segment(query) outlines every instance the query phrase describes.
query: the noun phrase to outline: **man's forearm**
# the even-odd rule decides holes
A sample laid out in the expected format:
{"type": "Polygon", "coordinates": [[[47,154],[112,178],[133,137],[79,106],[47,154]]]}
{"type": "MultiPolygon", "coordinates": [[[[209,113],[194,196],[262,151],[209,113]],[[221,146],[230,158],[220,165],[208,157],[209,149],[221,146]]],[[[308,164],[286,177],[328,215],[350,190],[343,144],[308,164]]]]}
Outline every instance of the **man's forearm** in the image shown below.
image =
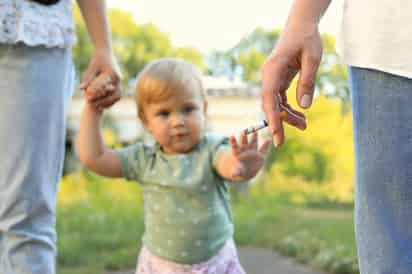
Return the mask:
{"type": "Polygon", "coordinates": [[[314,23],[318,24],[321,18],[328,7],[331,1],[332,0],[295,0],[290,11],[288,19],[286,24],[293,24],[298,22],[303,23],[301,22],[308,23],[314,23]]]}
{"type": "Polygon", "coordinates": [[[106,0],[77,0],[78,5],[80,9],[92,41],[96,49],[99,49],[111,51],[112,50],[111,41],[111,37],[108,22],[106,11],[106,0]]]}

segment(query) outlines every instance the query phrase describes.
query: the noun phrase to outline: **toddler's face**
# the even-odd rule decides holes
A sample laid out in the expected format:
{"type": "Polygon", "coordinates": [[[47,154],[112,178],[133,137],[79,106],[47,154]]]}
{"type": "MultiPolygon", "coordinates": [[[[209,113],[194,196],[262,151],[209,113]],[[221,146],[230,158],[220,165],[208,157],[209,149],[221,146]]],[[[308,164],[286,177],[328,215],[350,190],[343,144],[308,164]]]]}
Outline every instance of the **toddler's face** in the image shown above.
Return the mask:
{"type": "Polygon", "coordinates": [[[185,91],[181,91],[179,94],[163,101],[149,104],[144,107],[144,111],[146,120],[145,125],[160,145],[164,153],[169,154],[185,153],[189,152],[200,142],[205,124],[206,103],[201,96],[193,92],[185,91]]]}

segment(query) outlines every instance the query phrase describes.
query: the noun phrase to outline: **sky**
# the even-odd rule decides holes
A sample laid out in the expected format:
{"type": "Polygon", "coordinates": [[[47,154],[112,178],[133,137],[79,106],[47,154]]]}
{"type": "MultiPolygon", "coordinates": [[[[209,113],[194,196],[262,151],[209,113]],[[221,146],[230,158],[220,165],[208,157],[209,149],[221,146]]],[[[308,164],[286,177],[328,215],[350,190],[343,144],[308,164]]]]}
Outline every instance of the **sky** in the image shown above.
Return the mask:
{"type": "MultiPolygon", "coordinates": [[[[243,37],[258,27],[269,29],[282,28],[293,0],[188,0],[107,0],[109,8],[118,8],[131,13],[138,24],[153,23],[163,32],[167,33],[174,46],[178,47],[187,46],[196,47],[204,53],[209,52],[214,49],[224,50],[233,46],[243,37]]],[[[336,36],[339,32],[343,0],[334,0],[322,20],[320,26],[320,31],[329,33],[336,36]]]]}

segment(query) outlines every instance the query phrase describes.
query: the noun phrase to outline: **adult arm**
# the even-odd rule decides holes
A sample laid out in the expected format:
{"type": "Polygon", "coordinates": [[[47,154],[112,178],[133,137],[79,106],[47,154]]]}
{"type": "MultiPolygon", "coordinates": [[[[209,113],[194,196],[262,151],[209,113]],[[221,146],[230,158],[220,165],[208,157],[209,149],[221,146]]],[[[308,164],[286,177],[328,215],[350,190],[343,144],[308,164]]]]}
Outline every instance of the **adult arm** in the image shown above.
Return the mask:
{"type": "Polygon", "coordinates": [[[102,93],[95,93],[95,97],[91,96],[89,99],[97,106],[101,106],[103,108],[110,106],[120,99],[120,70],[113,53],[111,39],[111,35],[108,23],[106,1],[104,0],[76,0],[80,9],[93,45],[94,47],[94,52],[87,69],[83,76],[80,88],[86,90],[92,81],[101,74],[105,74],[109,76],[115,88],[113,91],[108,90],[102,93]]]}
{"type": "Polygon", "coordinates": [[[318,28],[319,21],[329,5],[330,0],[295,0],[291,8],[284,30],[279,39],[272,53],[268,58],[262,68],[262,73],[263,109],[266,115],[274,142],[276,146],[282,145],[284,141],[284,132],[282,122],[280,117],[281,105],[290,110],[289,113],[296,114],[286,117],[285,121],[290,124],[302,129],[299,125],[299,118],[305,117],[302,113],[291,108],[287,101],[286,91],[296,74],[299,73],[296,96],[299,105],[305,109],[311,107],[316,80],[316,75],[322,56],[322,43],[318,28]]]}

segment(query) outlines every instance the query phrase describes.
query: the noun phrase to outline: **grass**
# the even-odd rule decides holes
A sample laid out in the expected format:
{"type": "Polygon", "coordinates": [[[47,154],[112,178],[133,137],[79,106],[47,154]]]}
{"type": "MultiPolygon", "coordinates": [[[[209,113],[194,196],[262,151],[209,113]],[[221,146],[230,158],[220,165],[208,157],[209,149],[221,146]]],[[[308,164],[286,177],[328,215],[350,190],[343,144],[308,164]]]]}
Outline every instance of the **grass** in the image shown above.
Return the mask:
{"type": "Polygon", "coordinates": [[[233,206],[235,214],[236,238],[238,245],[250,245],[271,248],[285,255],[295,257],[299,262],[312,265],[317,268],[335,273],[358,273],[353,226],[353,217],[351,208],[345,207],[341,208],[331,207],[313,208],[305,206],[294,206],[290,204],[280,203],[275,199],[268,197],[261,197],[258,203],[255,198],[248,201],[244,201],[233,206]]]}
{"type": "MultiPolygon", "coordinates": [[[[143,227],[143,214],[139,189],[137,185],[114,182],[104,182],[98,177],[87,175],[87,176],[63,182],[62,190],[58,210],[57,228],[59,237],[58,274],[100,274],[110,270],[135,269],[143,227]],[[67,202],[67,196],[79,197],[85,192],[89,193],[81,199],[67,202]],[[71,191],[64,184],[75,184],[71,191]]],[[[356,256],[353,232],[352,210],[350,206],[338,207],[332,204],[320,203],[313,205],[294,205],[286,198],[287,194],[253,195],[248,197],[240,195],[237,202],[232,202],[235,226],[235,239],[239,246],[250,245],[276,249],[286,255],[295,257],[297,260],[334,273],[357,273],[356,256]]]]}

